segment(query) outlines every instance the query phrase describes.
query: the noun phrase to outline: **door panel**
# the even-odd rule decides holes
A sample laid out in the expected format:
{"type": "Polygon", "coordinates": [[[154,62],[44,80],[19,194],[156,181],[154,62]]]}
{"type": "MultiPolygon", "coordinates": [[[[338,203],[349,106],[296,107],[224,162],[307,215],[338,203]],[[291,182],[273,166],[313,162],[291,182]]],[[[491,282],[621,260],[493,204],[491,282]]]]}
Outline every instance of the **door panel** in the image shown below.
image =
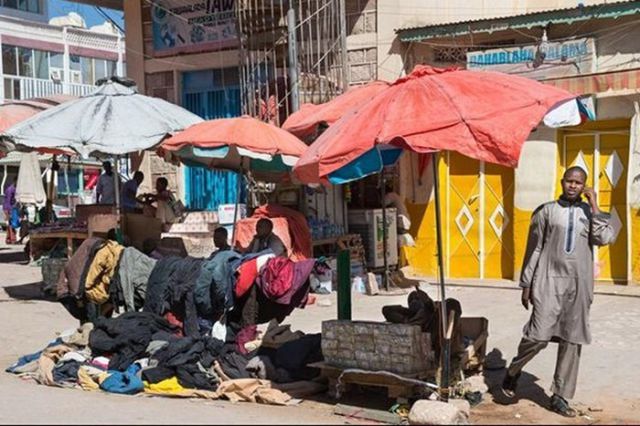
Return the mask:
{"type": "Polygon", "coordinates": [[[601,209],[611,214],[611,223],[617,233],[616,241],[611,245],[599,248],[596,266],[597,279],[619,281],[627,281],[627,238],[626,191],[629,136],[616,134],[602,134],[600,138],[599,152],[598,198],[601,209]]]}
{"type": "Polygon", "coordinates": [[[514,169],[486,163],[485,167],[484,214],[484,278],[503,279],[512,279],[514,272],[514,235],[513,231],[514,179],[514,169]]]}
{"type": "Polygon", "coordinates": [[[448,188],[449,204],[448,228],[449,232],[449,276],[457,278],[476,278],[480,277],[479,230],[479,210],[480,201],[479,196],[480,190],[479,181],[479,162],[455,153],[449,153],[449,184],[448,188]]]}

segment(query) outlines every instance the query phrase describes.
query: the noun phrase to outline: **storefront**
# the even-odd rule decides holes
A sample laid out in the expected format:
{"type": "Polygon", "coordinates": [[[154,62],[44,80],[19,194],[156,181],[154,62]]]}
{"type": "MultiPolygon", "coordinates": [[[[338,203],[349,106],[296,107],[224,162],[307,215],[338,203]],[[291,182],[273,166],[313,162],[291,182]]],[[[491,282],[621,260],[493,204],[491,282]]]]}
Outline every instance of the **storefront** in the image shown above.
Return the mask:
{"type": "MultiPolygon", "coordinates": [[[[575,10],[570,21],[566,11],[552,11],[506,18],[479,20],[462,27],[463,23],[399,30],[399,38],[406,44],[406,69],[418,63],[429,63],[436,66],[461,66],[471,69],[499,71],[536,79],[568,90],[584,97],[583,101],[595,112],[595,119],[557,132],[542,125],[533,131],[523,149],[518,168],[514,170],[472,160],[459,155],[443,153],[439,156],[445,263],[445,273],[451,279],[518,280],[525,250],[531,213],[540,205],[561,195],[560,180],[565,169],[576,164],[588,172],[588,184],[596,190],[601,208],[611,213],[613,225],[618,235],[614,245],[594,249],[594,269],[598,282],[624,284],[640,281],[640,245],[634,242],[640,229],[636,176],[638,167],[634,152],[637,137],[633,137],[632,117],[636,114],[640,76],[633,64],[640,52],[634,42],[640,28],[637,24],[638,1],[622,5],[603,7],[595,17],[586,10],[575,10]],[[579,20],[590,23],[589,30],[581,30],[579,20]],[[613,22],[628,28],[614,32],[613,22]],[[502,25],[500,31],[489,31],[498,24],[502,25]],[[467,41],[470,33],[474,35],[474,44],[467,41]]],[[[418,176],[416,166],[400,168],[406,175],[405,195],[412,201],[411,210],[416,249],[406,251],[409,262],[420,274],[435,276],[434,205],[427,200],[415,200],[416,184],[427,194],[432,194],[431,169],[418,176]]]]}

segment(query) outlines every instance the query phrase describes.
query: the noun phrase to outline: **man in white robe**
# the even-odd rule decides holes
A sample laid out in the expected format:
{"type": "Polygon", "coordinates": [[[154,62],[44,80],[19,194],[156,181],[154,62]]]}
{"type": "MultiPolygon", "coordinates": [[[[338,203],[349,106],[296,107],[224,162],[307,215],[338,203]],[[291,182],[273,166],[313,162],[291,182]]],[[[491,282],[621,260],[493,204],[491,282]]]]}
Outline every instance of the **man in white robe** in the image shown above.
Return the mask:
{"type": "Polygon", "coordinates": [[[567,401],[575,395],[581,346],[590,343],[589,312],[593,297],[594,277],[593,246],[607,245],[615,241],[615,233],[610,224],[610,215],[599,210],[595,192],[590,188],[585,188],[586,174],[582,168],[572,167],[565,172],[562,181],[563,194],[558,200],[544,204],[537,209],[532,216],[526,252],[519,284],[522,289],[522,304],[527,310],[531,301],[533,308],[531,318],[525,326],[517,354],[508,368],[502,387],[503,393],[510,398],[514,398],[518,379],[524,366],[550,342],[559,342],[557,361],[552,388],[551,409],[564,416],[574,417],[576,412],[567,401]],[[586,202],[582,201],[582,194],[586,197],[586,202]]]}

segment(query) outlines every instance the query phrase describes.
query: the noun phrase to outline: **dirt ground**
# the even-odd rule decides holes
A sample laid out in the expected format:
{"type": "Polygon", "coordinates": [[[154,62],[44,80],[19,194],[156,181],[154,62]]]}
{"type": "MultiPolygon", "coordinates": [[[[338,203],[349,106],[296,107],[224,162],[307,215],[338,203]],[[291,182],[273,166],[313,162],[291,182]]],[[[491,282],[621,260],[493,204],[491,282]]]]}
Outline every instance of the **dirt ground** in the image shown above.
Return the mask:
{"type": "MultiPolygon", "coordinates": [[[[472,409],[471,422],[482,424],[625,424],[640,423],[640,389],[635,385],[640,369],[640,339],[640,311],[638,298],[613,296],[597,296],[592,311],[593,345],[584,347],[575,406],[586,414],[575,419],[565,419],[546,410],[555,359],[555,348],[552,344],[527,366],[519,390],[519,399],[515,404],[505,405],[499,396],[498,387],[505,370],[486,371],[486,381],[490,388],[482,403],[472,409]]],[[[276,407],[245,403],[233,404],[223,401],[186,400],[181,399],[121,396],[104,393],[40,386],[3,372],[0,376],[0,423],[41,424],[81,423],[190,424],[204,423],[267,424],[365,424],[363,420],[333,415],[334,401],[323,395],[293,407],[276,407]]],[[[3,370],[20,356],[40,349],[59,332],[75,326],[75,321],[57,302],[41,298],[39,281],[41,277],[39,268],[18,265],[19,257],[0,246],[0,366],[3,370]]],[[[489,350],[498,349],[506,361],[513,357],[527,313],[519,305],[517,292],[503,289],[451,288],[447,296],[461,300],[464,316],[486,316],[490,324],[489,350]]],[[[292,328],[310,332],[319,332],[323,320],[336,318],[335,294],[318,298],[329,307],[318,303],[296,312],[289,318],[292,328]]],[[[357,294],[353,301],[353,318],[361,320],[380,320],[382,305],[405,303],[405,295],[369,297],[357,294]]],[[[354,404],[368,395],[347,395],[340,402],[344,404],[354,404]]],[[[431,297],[437,296],[434,287],[426,286],[431,297]]],[[[381,404],[375,408],[388,409],[389,405],[381,404]]]]}

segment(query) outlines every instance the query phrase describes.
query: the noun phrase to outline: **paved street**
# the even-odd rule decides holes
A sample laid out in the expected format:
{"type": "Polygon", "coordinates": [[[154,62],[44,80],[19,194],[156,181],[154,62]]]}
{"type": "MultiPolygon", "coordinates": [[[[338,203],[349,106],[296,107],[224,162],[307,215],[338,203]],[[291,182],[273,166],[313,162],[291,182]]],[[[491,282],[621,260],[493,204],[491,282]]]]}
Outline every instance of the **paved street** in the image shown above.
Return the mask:
{"type": "MultiPolygon", "coordinates": [[[[637,337],[640,333],[640,298],[597,295],[592,309],[593,344],[584,348],[576,404],[590,416],[569,420],[559,417],[540,407],[546,405],[555,359],[555,345],[552,345],[531,362],[523,376],[521,398],[516,405],[504,406],[487,394],[484,402],[472,411],[472,421],[493,423],[529,423],[533,422],[577,424],[640,422],[640,388],[635,385],[637,373],[640,369],[640,341],[637,337]]],[[[7,423],[227,423],[359,423],[359,421],[332,415],[333,406],[324,402],[305,402],[295,407],[274,407],[252,404],[235,405],[222,401],[182,400],[162,398],[127,397],[40,386],[0,372],[0,423],[7,423]]],[[[0,269],[0,338],[4,344],[0,347],[0,365],[3,369],[21,355],[38,350],[58,332],[75,326],[75,321],[58,303],[42,299],[39,295],[40,268],[13,264],[1,264],[0,269]]],[[[508,361],[514,354],[521,329],[529,314],[519,305],[519,293],[508,289],[450,287],[448,296],[461,300],[464,316],[487,316],[490,322],[489,351],[497,347],[508,361]]],[[[319,332],[323,320],[336,318],[335,294],[318,298],[331,300],[331,306],[325,307],[316,304],[304,310],[298,310],[288,319],[294,328],[308,332],[319,332]]],[[[354,319],[380,320],[382,305],[404,303],[406,296],[369,296],[357,295],[353,302],[354,319]]],[[[487,375],[488,383],[493,386],[501,379],[503,372],[499,371],[487,375]]],[[[8,259],[7,250],[0,247],[0,260],[8,259]]],[[[425,286],[428,292],[435,298],[436,287],[425,286]]]]}

